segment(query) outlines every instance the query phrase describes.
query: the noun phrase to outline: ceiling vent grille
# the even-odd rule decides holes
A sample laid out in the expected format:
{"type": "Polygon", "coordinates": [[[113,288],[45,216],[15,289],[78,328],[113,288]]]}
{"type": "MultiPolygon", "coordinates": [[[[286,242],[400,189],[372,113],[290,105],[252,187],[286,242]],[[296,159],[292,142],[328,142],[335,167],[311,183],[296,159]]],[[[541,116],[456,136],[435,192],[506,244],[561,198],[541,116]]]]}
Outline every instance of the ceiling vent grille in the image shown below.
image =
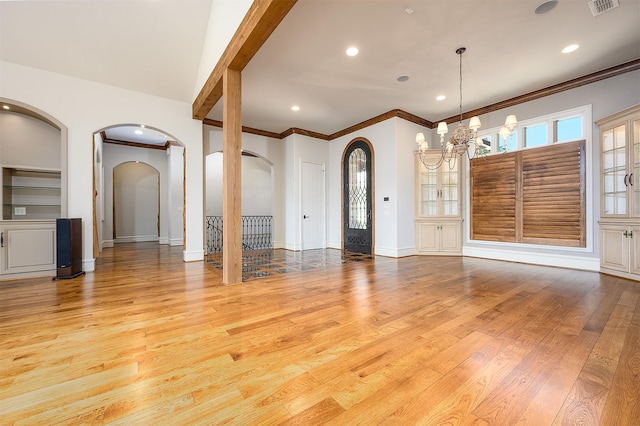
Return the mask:
{"type": "Polygon", "coordinates": [[[593,16],[597,16],[614,8],[619,6],[619,0],[592,0],[588,2],[588,4],[590,9],[593,16]]]}

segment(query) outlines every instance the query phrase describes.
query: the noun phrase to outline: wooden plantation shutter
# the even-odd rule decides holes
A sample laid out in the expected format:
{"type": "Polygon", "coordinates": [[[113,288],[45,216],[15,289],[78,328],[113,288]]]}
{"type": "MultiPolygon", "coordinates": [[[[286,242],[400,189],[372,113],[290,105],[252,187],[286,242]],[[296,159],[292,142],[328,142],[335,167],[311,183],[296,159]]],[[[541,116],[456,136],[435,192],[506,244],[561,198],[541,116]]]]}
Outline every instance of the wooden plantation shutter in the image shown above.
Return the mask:
{"type": "Polygon", "coordinates": [[[472,240],[479,240],[580,247],[586,247],[585,232],[586,205],[585,198],[585,141],[579,141],[536,148],[471,160],[471,206],[470,213],[471,221],[470,232],[472,240]]]}
{"type": "Polygon", "coordinates": [[[516,242],[516,173],[515,156],[510,154],[494,156],[474,159],[471,163],[471,209],[470,213],[471,221],[471,239],[482,240],[516,242]]]}
{"type": "Polygon", "coordinates": [[[585,167],[585,141],[553,145],[544,149],[537,149],[522,151],[522,240],[525,243],[585,247],[585,187],[584,183],[585,167]]]}

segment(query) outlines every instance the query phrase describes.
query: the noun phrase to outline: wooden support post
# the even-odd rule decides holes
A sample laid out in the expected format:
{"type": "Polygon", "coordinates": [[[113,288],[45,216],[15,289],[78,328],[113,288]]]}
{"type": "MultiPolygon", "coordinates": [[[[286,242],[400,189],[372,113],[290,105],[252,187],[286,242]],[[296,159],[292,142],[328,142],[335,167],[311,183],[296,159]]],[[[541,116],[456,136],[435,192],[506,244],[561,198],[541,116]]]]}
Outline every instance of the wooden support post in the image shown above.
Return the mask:
{"type": "Polygon", "coordinates": [[[223,103],[223,190],[223,284],[242,283],[242,228],[241,205],[241,161],[242,135],[241,130],[242,126],[241,113],[241,72],[227,67],[223,76],[223,88],[224,92],[223,103]]]}

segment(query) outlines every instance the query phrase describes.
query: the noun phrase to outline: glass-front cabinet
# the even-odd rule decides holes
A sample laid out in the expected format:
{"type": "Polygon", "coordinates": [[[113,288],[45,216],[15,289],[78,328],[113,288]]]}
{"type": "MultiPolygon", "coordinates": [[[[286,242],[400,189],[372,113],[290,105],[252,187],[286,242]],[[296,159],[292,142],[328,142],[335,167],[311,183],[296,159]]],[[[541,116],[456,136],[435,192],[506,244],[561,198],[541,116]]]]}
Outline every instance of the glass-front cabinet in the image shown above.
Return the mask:
{"type": "Polygon", "coordinates": [[[601,130],[602,164],[602,185],[603,191],[602,216],[635,217],[640,217],[640,118],[628,119],[614,125],[607,126],[601,130]]]}
{"type": "MultiPolygon", "coordinates": [[[[444,162],[438,168],[426,167],[421,160],[417,150],[414,154],[415,183],[416,189],[415,201],[416,209],[415,215],[416,233],[416,251],[420,254],[441,254],[446,255],[461,254],[461,215],[460,211],[461,193],[461,173],[459,162],[451,164],[444,162]]],[[[426,156],[427,164],[436,163],[441,154],[440,150],[434,151],[426,156]]]]}
{"type": "Polygon", "coordinates": [[[600,241],[601,250],[600,263],[601,271],[640,280],[640,250],[635,249],[640,246],[636,241],[640,241],[640,104],[597,121],[600,131],[601,163],[601,196],[600,241]]]}

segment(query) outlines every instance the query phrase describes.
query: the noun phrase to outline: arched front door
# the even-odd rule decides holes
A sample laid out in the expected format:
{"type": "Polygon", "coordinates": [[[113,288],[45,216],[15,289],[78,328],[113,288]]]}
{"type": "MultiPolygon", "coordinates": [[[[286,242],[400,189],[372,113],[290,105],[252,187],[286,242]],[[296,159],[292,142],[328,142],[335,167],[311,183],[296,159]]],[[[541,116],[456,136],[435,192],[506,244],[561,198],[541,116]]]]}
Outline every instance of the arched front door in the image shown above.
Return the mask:
{"type": "Polygon", "coordinates": [[[372,181],[373,159],[370,145],[365,140],[355,140],[346,149],[343,158],[343,249],[361,253],[371,254],[373,245],[373,217],[372,198],[373,190],[372,181]]]}

